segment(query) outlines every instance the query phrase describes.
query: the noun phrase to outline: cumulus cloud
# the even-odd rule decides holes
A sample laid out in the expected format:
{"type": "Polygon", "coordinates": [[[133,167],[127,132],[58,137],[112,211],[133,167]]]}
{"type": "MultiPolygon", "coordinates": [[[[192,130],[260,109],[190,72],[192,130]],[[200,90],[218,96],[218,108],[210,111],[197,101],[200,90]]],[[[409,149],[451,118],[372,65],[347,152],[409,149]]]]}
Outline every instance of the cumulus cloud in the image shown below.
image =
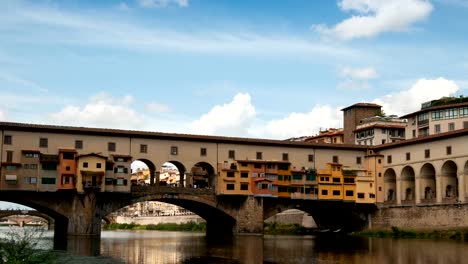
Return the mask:
{"type": "Polygon", "coordinates": [[[0,109],[0,121],[4,121],[8,118],[6,118],[6,113],[4,111],[0,109]]]}
{"type": "Polygon", "coordinates": [[[146,105],[146,110],[153,113],[162,113],[169,112],[169,106],[164,104],[153,102],[150,103],[146,105]]]}
{"type": "Polygon", "coordinates": [[[373,67],[357,68],[343,67],[340,72],[341,76],[350,78],[355,79],[359,79],[364,80],[376,78],[378,76],[376,71],[373,67]]]}
{"type": "Polygon", "coordinates": [[[197,120],[193,121],[190,125],[190,133],[213,135],[240,136],[248,136],[248,129],[250,126],[256,115],[255,107],[251,104],[251,96],[247,93],[238,93],[230,103],[215,106],[207,113],[203,115],[197,120]]]}
{"type": "Polygon", "coordinates": [[[174,4],[180,7],[188,7],[189,3],[189,0],[138,0],[138,2],[141,7],[148,8],[164,8],[172,4],[174,4]]]}
{"type": "Polygon", "coordinates": [[[251,133],[257,136],[278,139],[284,139],[293,137],[313,135],[317,134],[321,130],[328,128],[335,128],[342,127],[342,114],[339,109],[342,107],[334,108],[328,105],[316,105],[308,113],[298,113],[294,112],[281,119],[268,121],[264,127],[251,129],[251,133]]]}
{"type": "Polygon", "coordinates": [[[375,0],[371,1],[367,0],[341,0],[337,3],[341,10],[347,12],[353,12],[358,14],[350,17],[331,27],[321,24],[311,26],[314,30],[326,36],[336,37],[347,40],[357,38],[372,37],[384,32],[396,32],[408,30],[411,25],[428,17],[434,8],[428,0],[375,0]]]}
{"type": "Polygon", "coordinates": [[[397,93],[387,95],[381,98],[376,99],[372,102],[383,106],[383,109],[386,114],[404,115],[416,111],[421,108],[421,103],[440,98],[444,96],[449,96],[459,91],[459,86],[453,81],[441,77],[436,79],[418,79],[409,89],[401,91],[397,93]]]}
{"type": "Polygon", "coordinates": [[[107,93],[100,93],[90,98],[89,102],[83,106],[69,105],[64,108],[58,113],[53,113],[49,115],[49,122],[56,124],[79,126],[91,126],[98,127],[119,128],[136,129],[143,126],[144,122],[140,115],[133,109],[130,107],[133,102],[133,97],[130,96],[126,96],[122,98],[115,98],[111,95],[107,93]]]}

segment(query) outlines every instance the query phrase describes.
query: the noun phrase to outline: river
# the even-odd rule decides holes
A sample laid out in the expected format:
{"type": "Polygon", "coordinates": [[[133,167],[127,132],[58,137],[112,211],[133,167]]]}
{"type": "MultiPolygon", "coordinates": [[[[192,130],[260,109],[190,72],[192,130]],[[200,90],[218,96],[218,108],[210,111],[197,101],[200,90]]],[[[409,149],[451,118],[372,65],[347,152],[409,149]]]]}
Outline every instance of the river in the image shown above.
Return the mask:
{"type": "MultiPolygon", "coordinates": [[[[87,240],[82,237],[70,238],[67,244],[67,253],[59,253],[64,262],[71,264],[94,263],[108,264],[115,263],[224,263],[302,263],[354,263],[364,264],[368,263],[391,264],[435,264],[468,263],[468,243],[464,243],[446,240],[428,240],[406,239],[338,237],[290,236],[270,236],[240,235],[229,241],[208,241],[203,233],[156,231],[103,231],[101,239],[92,241],[87,240]],[[99,256],[82,256],[84,255],[101,255],[99,256]]],[[[44,239],[52,245],[53,232],[46,232],[44,239]]]]}

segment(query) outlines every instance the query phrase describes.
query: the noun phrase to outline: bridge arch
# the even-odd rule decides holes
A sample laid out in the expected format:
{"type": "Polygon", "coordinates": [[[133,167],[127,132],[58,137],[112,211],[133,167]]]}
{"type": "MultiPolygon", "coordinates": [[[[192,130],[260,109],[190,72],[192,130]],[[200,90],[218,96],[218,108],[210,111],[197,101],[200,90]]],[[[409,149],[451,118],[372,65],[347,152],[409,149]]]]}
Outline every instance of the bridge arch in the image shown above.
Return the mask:
{"type": "Polygon", "coordinates": [[[449,199],[458,198],[458,185],[457,170],[457,166],[455,162],[451,160],[449,160],[443,163],[441,170],[442,192],[443,197],[449,199]]]}
{"type": "Polygon", "coordinates": [[[390,168],[385,171],[384,176],[384,182],[385,202],[394,202],[396,198],[396,174],[394,169],[390,168]]]}
{"type": "MultiPolygon", "coordinates": [[[[170,160],[163,163],[162,168],[165,164],[169,163],[176,167],[179,173],[179,182],[178,186],[179,186],[183,187],[184,185],[185,178],[186,168],[182,162],[174,160],[170,160]]],[[[163,183],[160,179],[160,185],[167,185],[167,183],[165,182],[163,183]]]]}
{"type": "Polygon", "coordinates": [[[206,162],[198,162],[191,168],[190,175],[191,180],[187,186],[191,186],[195,188],[207,188],[214,189],[216,185],[216,171],[214,167],[210,163],[206,162]]]}
{"type": "MultiPolygon", "coordinates": [[[[156,181],[157,168],[153,162],[151,160],[143,158],[134,159],[132,163],[136,161],[139,161],[143,163],[147,166],[149,171],[149,175],[150,185],[154,185],[156,181]]],[[[138,184],[142,179],[138,179],[138,177],[137,175],[137,179],[132,179],[132,183],[134,184],[138,184]]]]}
{"type": "Polygon", "coordinates": [[[420,171],[420,178],[419,182],[420,190],[421,190],[420,197],[428,202],[436,198],[436,174],[434,166],[430,163],[425,163],[422,167],[420,171]]]}
{"type": "Polygon", "coordinates": [[[410,166],[406,166],[402,169],[401,176],[401,186],[402,192],[400,198],[401,196],[401,201],[408,202],[412,202],[414,201],[415,189],[415,176],[414,169],[410,166]]]}

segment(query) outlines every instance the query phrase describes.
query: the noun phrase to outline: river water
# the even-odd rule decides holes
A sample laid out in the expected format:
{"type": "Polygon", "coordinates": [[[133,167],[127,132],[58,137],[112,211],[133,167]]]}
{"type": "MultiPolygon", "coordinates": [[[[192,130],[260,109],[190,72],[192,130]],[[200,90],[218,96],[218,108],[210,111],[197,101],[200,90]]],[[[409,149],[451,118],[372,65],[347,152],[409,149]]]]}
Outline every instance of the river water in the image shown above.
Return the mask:
{"type": "MultiPolygon", "coordinates": [[[[67,251],[59,253],[63,263],[75,264],[84,264],[99,263],[103,264],[122,263],[233,263],[335,263],[354,263],[364,264],[368,263],[391,264],[435,264],[468,263],[468,243],[464,243],[445,240],[429,240],[374,238],[297,236],[265,236],[245,235],[237,236],[230,240],[214,241],[206,239],[203,233],[156,231],[103,231],[100,240],[89,240],[82,237],[70,238],[67,243],[67,251]]],[[[52,245],[53,232],[46,232],[44,238],[47,244],[52,245]]]]}

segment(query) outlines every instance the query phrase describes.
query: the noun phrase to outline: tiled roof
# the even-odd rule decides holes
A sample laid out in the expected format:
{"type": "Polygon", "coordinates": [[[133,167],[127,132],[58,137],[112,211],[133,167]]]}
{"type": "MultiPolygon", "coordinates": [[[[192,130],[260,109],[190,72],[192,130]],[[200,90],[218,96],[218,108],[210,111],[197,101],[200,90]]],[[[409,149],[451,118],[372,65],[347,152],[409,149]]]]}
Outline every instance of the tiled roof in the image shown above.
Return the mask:
{"type": "Polygon", "coordinates": [[[381,108],[382,106],[377,104],[371,103],[358,103],[354,104],[350,106],[346,107],[340,110],[342,111],[352,108],[358,108],[356,107],[363,108],[381,108]]]}

